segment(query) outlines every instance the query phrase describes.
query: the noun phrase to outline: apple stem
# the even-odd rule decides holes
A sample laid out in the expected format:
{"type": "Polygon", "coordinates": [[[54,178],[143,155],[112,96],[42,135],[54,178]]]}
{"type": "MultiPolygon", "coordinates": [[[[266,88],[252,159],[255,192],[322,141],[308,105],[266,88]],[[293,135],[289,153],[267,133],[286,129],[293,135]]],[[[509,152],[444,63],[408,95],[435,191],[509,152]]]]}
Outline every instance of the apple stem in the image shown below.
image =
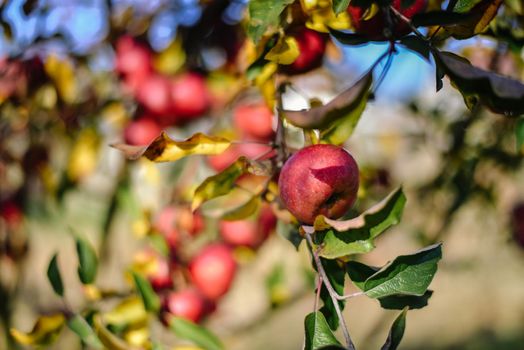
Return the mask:
{"type": "Polygon", "coordinates": [[[314,246],[310,233],[305,232],[305,235],[308,245],[310,251],[314,259],[317,270],[320,275],[322,281],[328,291],[329,294],[340,322],[342,326],[342,330],[347,346],[347,350],[355,350],[355,346],[351,339],[348,329],[347,325],[343,316],[338,302],[340,297],[337,293],[332,286],[324,269],[317,251],[313,248],[314,246]]]}

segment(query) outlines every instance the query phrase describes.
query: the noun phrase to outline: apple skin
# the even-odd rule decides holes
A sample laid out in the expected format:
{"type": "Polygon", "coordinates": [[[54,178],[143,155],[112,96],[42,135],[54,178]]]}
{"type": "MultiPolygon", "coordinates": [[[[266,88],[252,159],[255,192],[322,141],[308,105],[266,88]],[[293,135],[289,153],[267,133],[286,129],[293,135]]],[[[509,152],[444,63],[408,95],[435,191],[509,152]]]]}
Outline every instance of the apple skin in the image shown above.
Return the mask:
{"type": "Polygon", "coordinates": [[[279,183],[280,198],[287,209],[303,224],[313,224],[316,216],[321,214],[334,220],[345,214],[355,202],[359,185],[359,172],[357,164],[351,155],[341,147],[324,144],[319,144],[303,148],[289,158],[282,168],[279,178],[279,183]]]}
{"type": "Polygon", "coordinates": [[[170,91],[172,104],[171,109],[176,116],[179,122],[183,123],[200,117],[210,108],[211,101],[205,80],[201,75],[193,72],[186,72],[174,79],[171,83],[170,91]]]}
{"type": "MultiPolygon", "coordinates": [[[[347,10],[356,33],[363,35],[371,40],[376,40],[380,41],[387,40],[384,34],[384,29],[386,24],[385,19],[385,15],[381,10],[368,20],[363,19],[369,3],[361,6],[353,1],[350,5],[347,10]]],[[[401,8],[402,0],[392,0],[392,6],[408,19],[411,19],[414,15],[425,11],[427,6],[428,0],[415,0],[408,8],[401,8]]],[[[407,24],[402,22],[397,22],[393,30],[393,37],[396,38],[404,36],[410,33],[411,30],[407,24]]],[[[396,16],[392,14],[393,18],[397,20],[396,16]]]]}
{"type": "Polygon", "coordinates": [[[300,52],[300,54],[292,64],[288,65],[282,65],[281,70],[290,75],[300,74],[308,72],[316,68],[321,67],[328,37],[326,34],[321,33],[302,27],[300,29],[291,35],[297,41],[300,52]]]}
{"type": "Polygon", "coordinates": [[[195,287],[207,298],[213,301],[218,299],[227,293],[233,281],[236,270],[236,264],[231,250],[227,245],[218,243],[209,245],[201,250],[191,261],[189,265],[189,271],[191,279],[195,287]]]}
{"type": "Polygon", "coordinates": [[[151,118],[146,116],[139,119],[134,120],[129,123],[124,130],[124,138],[126,143],[132,145],[149,145],[155,138],[159,136],[162,131],[161,127],[151,118]]]}
{"type": "Polygon", "coordinates": [[[171,82],[164,76],[157,74],[152,74],[142,81],[137,90],[136,99],[148,110],[157,115],[167,115],[171,113],[172,104],[171,93],[171,82]]]}
{"type": "Polygon", "coordinates": [[[180,291],[170,292],[166,297],[164,304],[164,310],[171,315],[181,317],[190,321],[197,323],[200,321],[205,314],[206,308],[206,300],[197,290],[190,288],[180,291]]]}
{"type": "Polygon", "coordinates": [[[524,202],[519,203],[513,208],[512,213],[511,221],[513,233],[513,237],[520,247],[524,248],[524,202]]]}
{"type": "Polygon", "coordinates": [[[243,246],[255,249],[259,247],[267,238],[271,232],[275,229],[277,220],[271,209],[267,206],[263,206],[257,219],[250,219],[230,221],[221,221],[219,225],[219,231],[223,241],[233,246],[243,246]]]}
{"type": "Polygon", "coordinates": [[[273,127],[273,112],[263,103],[258,103],[256,104],[246,104],[237,106],[234,111],[233,115],[234,125],[246,139],[251,139],[263,141],[268,141],[272,139],[274,135],[273,127]]]}

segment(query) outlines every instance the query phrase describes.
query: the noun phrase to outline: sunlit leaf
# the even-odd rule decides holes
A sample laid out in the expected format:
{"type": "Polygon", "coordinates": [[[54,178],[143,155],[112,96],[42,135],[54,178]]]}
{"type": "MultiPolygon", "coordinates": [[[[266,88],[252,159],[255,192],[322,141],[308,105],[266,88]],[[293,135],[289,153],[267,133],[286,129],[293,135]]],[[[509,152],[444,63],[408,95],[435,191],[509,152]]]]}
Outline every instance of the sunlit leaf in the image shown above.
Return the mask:
{"type": "Polygon", "coordinates": [[[148,146],[134,146],[123,144],[114,144],[112,146],[122,151],[130,159],[135,160],[143,156],[152,161],[157,162],[168,162],[177,160],[190,155],[214,155],[222,153],[230,146],[231,142],[223,137],[209,136],[198,132],[186,140],[182,141],[177,141],[173,140],[164,132],[159,136],[148,146]]]}
{"type": "Polygon", "coordinates": [[[115,307],[110,311],[102,315],[105,323],[113,325],[128,325],[141,324],[147,320],[147,313],[145,309],[144,304],[140,298],[136,297],[132,297],[122,301],[115,307]]]}
{"type": "Polygon", "coordinates": [[[381,348],[381,350],[396,350],[398,347],[403,337],[405,329],[406,323],[406,315],[408,310],[406,307],[399,316],[395,320],[391,328],[387,339],[385,343],[381,348]]]}
{"type": "Polygon", "coordinates": [[[25,345],[40,346],[44,346],[52,344],[58,336],[64,325],[66,320],[63,314],[54,314],[56,315],[44,316],[39,317],[32,329],[29,333],[25,333],[13,328],[10,329],[11,336],[19,343],[25,345]]]}
{"type": "Polygon", "coordinates": [[[432,52],[439,68],[445,73],[465,97],[474,96],[478,102],[485,105],[495,112],[510,115],[519,115],[524,113],[524,84],[516,80],[488,71],[473,66],[465,59],[452,53],[433,50],[432,52]]]}
{"type": "Polygon", "coordinates": [[[314,312],[307,315],[304,322],[305,324],[305,345],[304,350],[336,349],[345,349],[336,338],[329,327],[324,316],[321,312],[314,312]]]}
{"type": "Polygon", "coordinates": [[[152,312],[157,312],[160,308],[160,300],[158,296],[153,289],[150,283],[142,276],[132,271],[132,274],[136,289],[139,293],[143,303],[146,310],[152,312]]]}
{"type": "Polygon", "coordinates": [[[67,324],[70,329],[79,336],[83,343],[93,348],[99,349],[103,349],[103,345],[91,327],[83,317],[79,315],[75,315],[68,320],[67,324]]]}
{"type": "Polygon", "coordinates": [[[241,220],[247,218],[256,213],[261,203],[261,199],[259,195],[251,197],[248,201],[241,205],[227,212],[222,215],[221,219],[230,221],[241,220]]]}
{"type": "Polygon", "coordinates": [[[334,259],[353,254],[370,252],[374,247],[373,242],[376,237],[393,225],[398,223],[402,215],[406,199],[401,187],[392,193],[386,198],[357,217],[349,220],[333,220],[320,216],[316,219],[314,227],[316,241],[321,242],[321,248],[318,253],[323,257],[329,259],[334,259]]]}
{"type": "Polygon", "coordinates": [[[194,194],[192,204],[192,211],[196,210],[202,203],[209,200],[229,193],[232,189],[236,181],[239,177],[247,172],[249,161],[246,157],[241,157],[221,172],[206,179],[197,187],[194,194]]]}
{"type": "Polygon", "coordinates": [[[139,350],[132,346],[114,334],[109,331],[103,323],[100,315],[95,315],[93,318],[93,322],[95,331],[98,337],[103,344],[106,349],[111,350],[139,350]]]}
{"type": "Polygon", "coordinates": [[[333,0],[333,11],[337,14],[341,13],[347,10],[348,6],[349,6],[350,0],[333,0]]]}
{"type": "Polygon", "coordinates": [[[172,317],[170,320],[170,328],[178,338],[188,340],[205,350],[223,350],[224,347],[218,338],[213,334],[205,328],[183,318],[177,317],[172,317]]]}
{"type": "Polygon", "coordinates": [[[163,74],[174,74],[182,67],[185,62],[186,58],[186,54],[183,48],[182,41],[178,36],[167,48],[155,56],[153,60],[153,64],[156,71],[163,74]]]}
{"type": "Polygon", "coordinates": [[[58,253],[55,253],[50,262],[48,266],[47,272],[47,276],[50,283],[52,287],[56,294],[60,296],[64,296],[64,291],[63,284],[57,258],[58,258],[58,253]]]}
{"type": "Polygon", "coordinates": [[[264,58],[272,62],[279,64],[287,65],[293,63],[300,54],[300,50],[296,39],[290,36],[285,36],[279,40],[275,46],[266,54],[264,58]]]}
{"type": "Polygon", "coordinates": [[[89,242],[82,238],[77,236],[76,239],[76,247],[78,258],[79,264],[77,270],[80,281],[84,284],[89,284],[93,283],[96,277],[98,265],[98,259],[93,248],[92,247],[89,242]]]}
{"type": "Polygon", "coordinates": [[[372,74],[368,73],[348,89],[341,93],[328,103],[323,106],[314,107],[306,110],[294,111],[283,110],[285,118],[292,124],[301,128],[308,129],[322,129],[330,127],[332,123],[351,114],[355,110],[361,107],[362,100],[367,96],[372,80],[372,74]]]}
{"type": "MultiPolygon", "coordinates": [[[[346,264],[346,269],[350,278],[368,297],[375,298],[382,298],[394,295],[408,295],[423,296],[432,280],[437,270],[437,263],[442,257],[441,244],[435,244],[412,254],[400,256],[371,275],[364,280],[361,279],[366,275],[365,265],[361,263],[350,261],[346,264]]],[[[376,268],[368,267],[368,272],[376,268]]]]}
{"type": "Polygon", "coordinates": [[[294,0],[251,0],[248,5],[249,17],[250,18],[248,23],[247,34],[256,44],[266,32],[270,30],[275,30],[280,20],[280,15],[285,8],[290,4],[294,2],[294,0]]]}

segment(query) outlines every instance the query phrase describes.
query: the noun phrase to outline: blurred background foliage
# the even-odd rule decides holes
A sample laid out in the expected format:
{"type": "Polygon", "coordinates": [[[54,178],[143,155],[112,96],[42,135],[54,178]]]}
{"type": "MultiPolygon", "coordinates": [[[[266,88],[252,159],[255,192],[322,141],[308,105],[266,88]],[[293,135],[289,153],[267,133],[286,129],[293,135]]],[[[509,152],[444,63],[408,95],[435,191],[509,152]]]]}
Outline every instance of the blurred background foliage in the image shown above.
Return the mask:
{"type": "MultiPolygon", "coordinates": [[[[247,0],[2,0],[1,6],[0,65],[0,306],[1,325],[0,348],[17,348],[8,331],[10,327],[28,330],[40,314],[52,314],[65,308],[79,309],[102,296],[104,313],[115,309],[116,302],[133,294],[128,269],[158,271],[166,259],[164,254],[172,242],[154,238],[176,226],[176,260],[183,265],[198,249],[219,237],[223,202],[191,214],[189,207],[195,187],[209,175],[224,168],[241,154],[254,159],[268,153],[268,135],[262,135],[263,143],[247,139],[235,126],[236,107],[247,103],[265,105],[268,93],[262,85],[255,89],[245,71],[257,57],[256,47],[245,36],[247,0]],[[166,164],[153,164],[146,160],[129,161],[108,145],[118,143],[147,144],[164,129],[174,138],[184,139],[198,131],[245,141],[228,159],[193,157],[166,164]],[[101,257],[96,290],[82,285],[75,278],[75,237],[70,228],[88,240],[101,257]],[[68,303],[67,307],[54,295],[46,277],[47,264],[55,251],[59,252],[68,303]],[[174,215],[167,229],[161,228],[162,216],[174,215]]],[[[347,145],[360,165],[362,186],[357,207],[364,210],[399,184],[403,184],[409,199],[404,221],[366,259],[367,264],[383,264],[409,247],[445,240],[446,246],[441,274],[435,280],[429,308],[409,314],[405,348],[410,349],[521,349],[524,345],[521,326],[524,321],[524,285],[520,278],[524,270],[524,218],[523,119],[497,115],[482,107],[467,110],[460,95],[446,79],[443,90],[435,94],[435,65],[410,50],[399,48],[389,65],[379,64],[374,75],[386,74],[347,145]]],[[[298,348],[302,345],[302,317],[313,304],[313,275],[304,251],[297,253],[271,226],[254,245],[234,244],[234,256],[240,267],[230,292],[212,308],[205,323],[223,339],[227,349],[298,348]]],[[[523,3],[507,0],[483,34],[464,40],[443,41],[442,47],[468,58],[472,64],[522,81],[524,77],[523,3]]],[[[345,47],[330,38],[320,69],[290,78],[294,87],[283,96],[286,109],[302,109],[312,97],[325,102],[359,78],[387,48],[387,42],[345,47]]],[[[346,309],[349,324],[364,349],[373,348],[384,338],[392,316],[366,301],[346,309]]],[[[142,345],[144,327],[142,318],[129,329],[111,329],[133,344],[142,345]]],[[[169,287],[183,288],[187,283],[185,270],[168,265],[169,287]]],[[[61,334],[53,348],[81,348],[72,332],[61,334]]],[[[163,342],[179,344],[157,321],[148,331],[163,342]]],[[[248,189],[260,186],[258,179],[246,179],[248,189]]],[[[290,229],[279,222],[276,231],[285,235],[290,229]]],[[[255,210],[254,220],[260,220],[263,210],[255,210]]],[[[442,1],[432,1],[430,6],[441,7],[442,1]]]]}

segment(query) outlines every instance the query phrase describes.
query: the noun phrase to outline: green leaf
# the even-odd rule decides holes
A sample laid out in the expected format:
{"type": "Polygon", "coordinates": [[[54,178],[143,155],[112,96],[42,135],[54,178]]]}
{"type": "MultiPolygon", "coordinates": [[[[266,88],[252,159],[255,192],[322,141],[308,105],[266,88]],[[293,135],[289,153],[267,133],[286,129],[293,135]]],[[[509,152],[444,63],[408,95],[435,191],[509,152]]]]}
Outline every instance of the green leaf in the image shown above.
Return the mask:
{"type": "Polygon", "coordinates": [[[333,10],[335,13],[337,15],[347,10],[350,0],[333,0],[333,10]]]}
{"type": "Polygon", "coordinates": [[[268,30],[276,30],[280,20],[280,15],[286,7],[294,2],[294,0],[253,0],[249,2],[248,10],[250,17],[247,30],[247,34],[256,44],[268,30]]]}
{"type": "Polygon", "coordinates": [[[248,201],[233,209],[223,214],[221,218],[222,220],[231,221],[246,219],[256,213],[261,204],[261,199],[259,195],[254,195],[256,196],[251,197],[248,201]]]}
{"type": "Polygon", "coordinates": [[[232,189],[237,179],[242,175],[248,172],[249,160],[245,157],[242,156],[232,164],[221,172],[206,179],[198,186],[194,193],[192,204],[192,210],[194,211],[204,203],[209,200],[229,193],[232,189]]]}
{"type": "Polygon", "coordinates": [[[524,114],[524,84],[516,80],[488,71],[483,70],[473,66],[464,58],[449,52],[442,52],[434,49],[432,52],[439,68],[445,73],[464,96],[466,99],[475,96],[479,102],[485,105],[494,112],[509,115],[517,115],[524,114]]]}
{"type": "Polygon", "coordinates": [[[98,263],[98,259],[92,246],[84,239],[77,236],[76,239],[76,247],[79,263],[77,270],[80,281],[84,284],[90,284],[94,282],[97,273],[98,263]]]}
{"type": "Polygon", "coordinates": [[[314,312],[307,315],[305,319],[305,345],[304,350],[336,349],[345,349],[336,338],[329,327],[324,316],[321,312],[314,312]]]}
{"type": "Polygon", "coordinates": [[[396,350],[400,343],[404,334],[406,323],[406,315],[408,310],[406,307],[402,312],[396,319],[393,324],[391,328],[387,339],[385,343],[381,348],[381,350],[396,350]]]}
{"type": "Polygon", "coordinates": [[[419,37],[415,35],[410,35],[404,37],[399,40],[400,44],[404,46],[408,49],[416,53],[425,59],[429,61],[430,55],[430,48],[428,43],[419,37]]]}
{"type": "MultiPolygon", "coordinates": [[[[339,295],[344,295],[345,274],[346,275],[344,268],[341,267],[336,260],[329,260],[321,258],[321,262],[324,269],[333,288],[339,295]]],[[[322,285],[320,295],[320,297],[324,304],[320,310],[325,317],[329,326],[332,330],[336,330],[339,325],[339,321],[334,304],[327,289],[323,283],[322,285]]],[[[341,310],[344,310],[345,303],[342,299],[341,301],[337,301],[341,310]]]]}
{"type": "Polygon", "coordinates": [[[434,292],[428,289],[422,296],[404,295],[394,295],[381,298],[378,299],[382,308],[387,309],[402,310],[407,307],[411,310],[414,309],[419,309],[423,308],[428,305],[428,301],[431,297],[434,292]]]}
{"type": "Polygon", "coordinates": [[[79,336],[83,343],[93,348],[100,349],[104,348],[102,343],[86,320],[80,315],[75,315],[68,320],[67,324],[70,329],[79,336]]]}
{"type": "Polygon", "coordinates": [[[346,263],[346,270],[350,279],[356,286],[362,290],[364,289],[365,283],[368,278],[380,270],[380,268],[367,265],[357,261],[350,261],[346,263]]]}
{"type": "Polygon", "coordinates": [[[372,80],[372,73],[370,72],[363,77],[350,87],[341,93],[325,105],[298,111],[294,111],[282,110],[286,119],[292,124],[303,129],[323,129],[330,128],[333,123],[349,115],[361,106],[362,99],[367,99],[372,80]]]}
{"type": "Polygon", "coordinates": [[[406,200],[405,195],[400,187],[382,201],[369,209],[359,216],[350,220],[340,221],[328,219],[320,215],[315,222],[315,241],[323,246],[318,253],[323,257],[329,259],[334,259],[353,254],[366,253],[374,249],[373,240],[379,235],[392,226],[400,222],[406,200]]]}
{"type": "Polygon", "coordinates": [[[132,274],[136,288],[139,293],[143,303],[146,310],[152,312],[157,312],[160,308],[160,300],[159,298],[153,289],[150,283],[142,276],[135,272],[132,272],[132,274]]]}
{"type": "Polygon", "coordinates": [[[516,141],[517,151],[520,153],[524,153],[524,118],[519,118],[515,129],[516,141]]]}
{"type": "Polygon", "coordinates": [[[421,296],[425,294],[437,270],[437,263],[442,258],[441,245],[440,243],[425,248],[413,254],[400,256],[374,273],[363,281],[362,278],[374,268],[370,268],[367,272],[363,267],[363,264],[351,261],[346,264],[346,268],[350,277],[358,287],[362,289],[367,296],[373,298],[381,298],[397,294],[421,296]]]}
{"type": "Polygon", "coordinates": [[[64,290],[61,275],[59,268],[57,259],[58,257],[58,253],[55,253],[50,262],[48,266],[47,272],[47,276],[50,283],[53,289],[56,294],[62,297],[64,296],[64,290]]]}
{"type": "Polygon", "coordinates": [[[170,321],[170,328],[174,333],[177,337],[188,340],[192,342],[205,350],[220,350],[224,349],[224,348],[219,339],[213,334],[206,329],[192,322],[182,318],[178,317],[173,317],[170,321]]]}

